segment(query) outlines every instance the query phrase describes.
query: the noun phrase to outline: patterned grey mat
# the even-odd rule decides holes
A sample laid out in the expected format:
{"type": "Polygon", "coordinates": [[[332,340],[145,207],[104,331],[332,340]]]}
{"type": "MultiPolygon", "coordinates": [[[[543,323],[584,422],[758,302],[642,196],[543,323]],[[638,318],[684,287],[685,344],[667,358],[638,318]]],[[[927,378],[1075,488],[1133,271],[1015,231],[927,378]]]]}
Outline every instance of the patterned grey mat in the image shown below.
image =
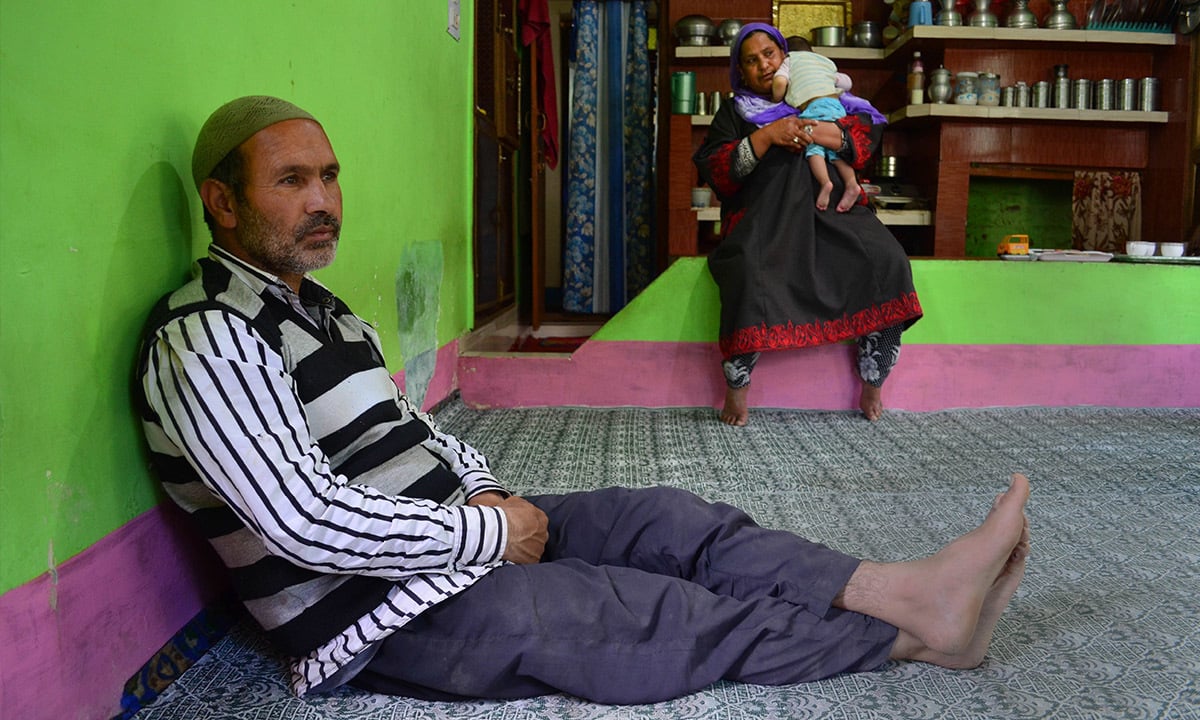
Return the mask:
{"type": "Polygon", "coordinates": [[[880,423],[868,424],[854,413],[756,410],[749,428],[721,426],[710,409],[551,409],[475,411],[455,401],[438,413],[438,422],[488,454],[499,477],[520,493],[571,491],[605,485],[674,485],[745,508],[762,524],[795,531],[849,552],[883,561],[921,556],[978,523],[1012,471],[1024,471],[1032,480],[1033,551],[1026,579],[998,628],[990,655],[980,669],[960,673],[913,663],[892,663],[880,671],[798,686],[764,687],[722,683],[677,701],[645,706],[600,706],[561,695],[513,702],[428,703],[346,690],[300,701],[287,693],[281,663],[255,632],[242,624],[137,716],[137,720],[384,720],[448,718],[674,719],[873,718],[1200,718],[1200,410],[1010,408],[922,413],[889,412],[880,423]]]}

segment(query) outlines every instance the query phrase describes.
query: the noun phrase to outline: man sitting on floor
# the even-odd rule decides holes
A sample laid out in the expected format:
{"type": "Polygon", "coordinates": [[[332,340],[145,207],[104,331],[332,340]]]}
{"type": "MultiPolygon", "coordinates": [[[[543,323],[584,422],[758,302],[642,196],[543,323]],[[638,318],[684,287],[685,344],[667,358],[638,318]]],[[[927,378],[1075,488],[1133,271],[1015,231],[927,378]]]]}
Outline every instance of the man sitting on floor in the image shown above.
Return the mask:
{"type": "Polygon", "coordinates": [[[890,659],[910,659],[963,669],[981,664],[998,620],[1023,577],[1030,536],[1024,511],[1029,481],[1016,474],[980,526],[925,559],[896,563],[861,561],[788,533],[761,528],[741,511],[675,489],[604,489],[561,496],[518,497],[504,490],[479,451],[440,430],[399,392],[386,369],[374,329],[307,273],[333,262],[342,224],[340,166],[322,126],[306,111],[277,98],[257,96],[237,99],[217,109],[198,133],[192,168],[213,240],[208,257],[198,261],[194,280],[158,302],[147,324],[139,365],[145,432],[166,492],[194,518],[228,567],[241,600],[278,648],[293,657],[291,685],[299,695],[348,683],[370,690],[426,698],[516,698],[561,691],[601,703],[651,703],[696,691],[720,679],[766,684],[798,683],[878,667],[890,659]]]}

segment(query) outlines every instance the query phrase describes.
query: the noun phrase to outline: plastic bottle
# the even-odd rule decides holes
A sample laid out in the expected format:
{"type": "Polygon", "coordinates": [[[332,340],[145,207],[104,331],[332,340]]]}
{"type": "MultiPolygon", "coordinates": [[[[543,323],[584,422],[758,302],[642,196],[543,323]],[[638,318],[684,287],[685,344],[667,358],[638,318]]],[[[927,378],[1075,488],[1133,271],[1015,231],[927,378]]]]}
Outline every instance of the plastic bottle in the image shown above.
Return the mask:
{"type": "Polygon", "coordinates": [[[922,104],[924,100],[925,76],[923,65],[919,51],[913,53],[913,60],[907,78],[907,87],[909,94],[909,104],[922,104]]]}

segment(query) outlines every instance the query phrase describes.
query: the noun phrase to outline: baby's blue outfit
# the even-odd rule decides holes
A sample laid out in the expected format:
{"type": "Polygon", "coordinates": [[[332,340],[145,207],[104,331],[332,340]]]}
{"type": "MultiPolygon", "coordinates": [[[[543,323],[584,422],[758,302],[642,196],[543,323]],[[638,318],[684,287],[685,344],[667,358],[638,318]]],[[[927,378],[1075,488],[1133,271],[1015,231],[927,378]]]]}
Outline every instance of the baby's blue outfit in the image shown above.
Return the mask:
{"type": "MultiPolygon", "coordinates": [[[[839,99],[832,97],[821,97],[813,100],[807,105],[804,111],[799,114],[799,118],[815,120],[834,121],[846,115],[846,111],[839,99]]],[[[839,159],[838,152],[813,142],[806,147],[805,156],[809,157],[823,152],[827,159],[831,161],[839,159]]]]}

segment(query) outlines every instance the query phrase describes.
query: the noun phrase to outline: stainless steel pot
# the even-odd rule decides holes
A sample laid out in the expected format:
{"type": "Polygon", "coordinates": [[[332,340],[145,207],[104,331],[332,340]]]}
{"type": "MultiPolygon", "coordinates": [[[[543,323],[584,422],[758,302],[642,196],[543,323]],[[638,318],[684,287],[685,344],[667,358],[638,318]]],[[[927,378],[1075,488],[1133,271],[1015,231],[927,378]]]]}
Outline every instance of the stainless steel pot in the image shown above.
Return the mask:
{"type": "Polygon", "coordinates": [[[708,45],[711,39],[716,33],[716,27],[712,20],[706,16],[697,14],[683,16],[675,23],[674,32],[679,41],[680,45],[691,46],[701,46],[708,45]]]}
{"type": "Polygon", "coordinates": [[[846,31],[844,27],[840,26],[820,26],[812,29],[813,46],[840,47],[845,45],[845,39],[846,31]]]}
{"type": "Polygon", "coordinates": [[[882,28],[879,23],[872,21],[865,21],[854,24],[851,36],[851,45],[855,47],[866,48],[883,48],[882,28]]]}
{"type": "Polygon", "coordinates": [[[717,28],[717,37],[723,45],[732,46],[743,25],[741,20],[729,18],[722,21],[717,28]]]}

